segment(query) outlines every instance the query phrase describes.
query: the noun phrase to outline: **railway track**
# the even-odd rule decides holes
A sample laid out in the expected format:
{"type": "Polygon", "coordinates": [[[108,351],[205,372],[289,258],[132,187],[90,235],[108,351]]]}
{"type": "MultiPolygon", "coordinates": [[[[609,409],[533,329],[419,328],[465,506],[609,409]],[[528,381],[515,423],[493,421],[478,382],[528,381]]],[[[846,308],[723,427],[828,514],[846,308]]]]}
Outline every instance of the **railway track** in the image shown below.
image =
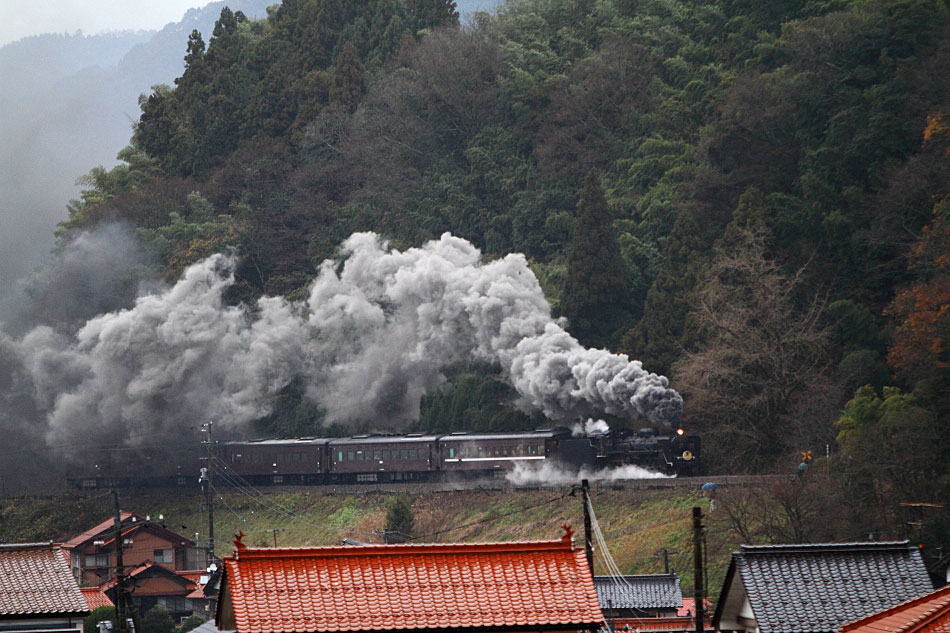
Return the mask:
{"type": "MultiPolygon", "coordinates": [[[[477,491],[497,493],[507,493],[527,491],[565,491],[572,485],[567,483],[547,484],[517,485],[502,479],[448,482],[354,484],[344,485],[298,486],[275,486],[257,488],[265,493],[303,492],[320,495],[352,495],[376,493],[408,493],[412,494],[477,491]]],[[[757,486],[788,478],[783,475],[727,475],[719,476],[620,480],[614,481],[590,481],[591,488],[597,490],[648,490],[699,489],[703,484],[712,482],[723,488],[757,486]]],[[[228,490],[221,485],[218,490],[228,490]]]]}

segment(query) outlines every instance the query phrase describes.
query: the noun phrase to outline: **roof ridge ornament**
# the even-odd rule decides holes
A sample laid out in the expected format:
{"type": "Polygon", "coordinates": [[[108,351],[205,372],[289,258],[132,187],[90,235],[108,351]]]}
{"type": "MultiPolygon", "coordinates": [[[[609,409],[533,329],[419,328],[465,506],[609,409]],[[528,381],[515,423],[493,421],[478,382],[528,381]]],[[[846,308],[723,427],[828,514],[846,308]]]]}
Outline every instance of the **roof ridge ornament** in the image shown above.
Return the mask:
{"type": "Polygon", "coordinates": [[[247,550],[247,546],[242,542],[243,537],[247,535],[242,530],[234,535],[233,543],[235,547],[235,558],[238,558],[240,553],[247,550]]]}
{"type": "Polygon", "coordinates": [[[561,527],[565,532],[561,538],[562,543],[566,545],[570,545],[572,552],[575,546],[574,532],[571,527],[569,523],[565,522],[561,527]]]}

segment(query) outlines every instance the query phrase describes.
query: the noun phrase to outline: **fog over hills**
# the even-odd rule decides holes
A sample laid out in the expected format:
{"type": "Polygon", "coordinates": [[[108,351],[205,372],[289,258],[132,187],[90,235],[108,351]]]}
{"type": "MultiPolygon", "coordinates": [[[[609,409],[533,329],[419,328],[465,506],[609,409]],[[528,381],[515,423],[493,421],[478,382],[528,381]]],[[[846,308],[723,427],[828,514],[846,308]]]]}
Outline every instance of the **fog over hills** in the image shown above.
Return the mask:
{"type": "Polygon", "coordinates": [[[262,18],[274,0],[233,0],[213,2],[202,8],[188,11],[180,22],[169,24],[159,31],[140,31],[88,36],[47,34],[23,39],[0,48],[0,82],[5,87],[0,97],[0,225],[0,296],[9,290],[13,283],[38,264],[52,246],[55,225],[66,217],[66,203],[80,191],[74,181],[97,165],[113,166],[117,152],[129,142],[132,124],[139,117],[138,96],[157,84],[170,83],[181,73],[188,34],[198,28],[207,40],[224,4],[251,17],[262,18]]]}

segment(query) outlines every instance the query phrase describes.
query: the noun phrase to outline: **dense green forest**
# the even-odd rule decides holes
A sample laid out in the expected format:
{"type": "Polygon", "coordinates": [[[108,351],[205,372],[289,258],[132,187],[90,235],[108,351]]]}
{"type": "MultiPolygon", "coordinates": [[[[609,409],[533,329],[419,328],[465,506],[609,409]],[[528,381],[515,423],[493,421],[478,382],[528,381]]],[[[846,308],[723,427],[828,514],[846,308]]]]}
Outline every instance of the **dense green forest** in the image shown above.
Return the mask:
{"type": "MultiPolygon", "coordinates": [[[[514,251],[526,253],[552,305],[581,343],[627,353],[670,379],[686,400],[686,424],[702,435],[711,471],[794,470],[806,450],[818,457],[806,476],[829,478],[827,487],[870,516],[895,500],[926,501],[950,494],[950,444],[941,440],[950,417],[950,201],[950,7],[940,0],[510,0],[493,15],[478,14],[464,28],[448,0],[286,0],[258,22],[225,9],[211,34],[193,33],[184,47],[186,70],[173,86],[158,86],[141,100],[142,115],[118,168],[92,170],[60,233],[63,240],[86,227],[115,220],[131,223],[173,279],[190,263],[229,246],[243,257],[230,300],[247,302],[263,294],[301,296],[319,266],[353,230],[375,230],[402,248],[450,232],[474,242],[489,259],[514,251]]],[[[475,363],[453,369],[443,390],[424,399],[419,428],[505,428],[535,423],[512,406],[512,392],[495,368],[475,363]]],[[[263,434],[316,433],[321,414],[290,384],[258,427],[263,434]]]]}

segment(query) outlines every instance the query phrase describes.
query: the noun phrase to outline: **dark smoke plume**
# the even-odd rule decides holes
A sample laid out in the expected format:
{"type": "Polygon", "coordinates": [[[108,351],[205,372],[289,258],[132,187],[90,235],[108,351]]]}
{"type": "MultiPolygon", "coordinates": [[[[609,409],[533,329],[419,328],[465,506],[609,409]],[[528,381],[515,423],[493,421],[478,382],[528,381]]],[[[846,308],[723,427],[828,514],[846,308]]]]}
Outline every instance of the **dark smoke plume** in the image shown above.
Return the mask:
{"type": "Polygon", "coordinates": [[[135,444],[142,438],[173,435],[209,417],[226,426],[240,427],[268,413],[270,398],[296,377],[304,377],[308,396],[321,406],[328,422],[372,421],[374,426],[396,428],[419,415],[420,398],[443,382],[442,368],[473,357],[501,365],[526,406],[540,411],[554,421],[571,421],[606,413],[631,420],[674,421],[681,415],[682,400],[663,377],[648,372],[624,355],[583,348],[552,316],[539,284],[521,254],[483,264],[475,246],[451,235],[405,251],[392,250],[373,233],[352,235],[341,248],[341,261],[324,262],[305,303],[295,304],[280,298],[263,297],[252,309],[227,305],[222,296],[233,280],[234,258],[218,254],[190,267],[175,285],[145,292],[126,307],[92,317],[70,332],[47,325],[35,327],[9,342],[30,381],[35,405],[44,414],[47,439],[56,444],[105,434],[135,444]]]}

